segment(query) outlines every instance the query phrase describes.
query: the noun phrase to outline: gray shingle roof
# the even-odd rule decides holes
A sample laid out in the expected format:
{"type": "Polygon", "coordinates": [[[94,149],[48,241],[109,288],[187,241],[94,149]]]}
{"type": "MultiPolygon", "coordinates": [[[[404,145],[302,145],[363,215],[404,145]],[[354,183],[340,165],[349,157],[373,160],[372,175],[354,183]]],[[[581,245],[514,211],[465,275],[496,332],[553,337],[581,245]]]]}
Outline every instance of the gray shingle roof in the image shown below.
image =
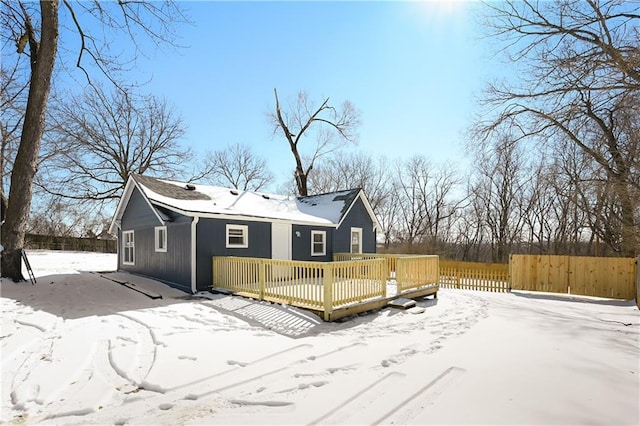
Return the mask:
{"type": "Polygon", "coordinates": [[[194,189],[192,190],[186,189],[186,186],[179,186],[161,181],[155,178],[150,177],[137,174],[133,174],[132,176],[134,180],[158,194],[178,200],[211,200],[210,197],[194,189]]]}

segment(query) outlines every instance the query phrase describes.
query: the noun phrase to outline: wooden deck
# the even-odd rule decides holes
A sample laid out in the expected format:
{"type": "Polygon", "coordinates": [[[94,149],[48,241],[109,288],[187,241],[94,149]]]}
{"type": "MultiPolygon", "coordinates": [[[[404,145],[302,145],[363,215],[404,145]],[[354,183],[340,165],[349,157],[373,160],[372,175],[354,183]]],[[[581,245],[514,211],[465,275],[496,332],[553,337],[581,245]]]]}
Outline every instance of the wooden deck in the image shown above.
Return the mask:
{"type": "Polygon", "coordinates": [[[384,259],[355,260],[332,262],[307,262],[235,257],[213,257],[213,279],[212,290],[223,291],[247,297],[295,306],[313,311],[326,321],[331,321],[350,315],[383,307],[391,300],[400,297],[415,298],[438,294],[438,258],[434,256],[408,256],[397,262],[397,271],[393,271],[396,279],[388,280],[388,261],[384,259]]]}

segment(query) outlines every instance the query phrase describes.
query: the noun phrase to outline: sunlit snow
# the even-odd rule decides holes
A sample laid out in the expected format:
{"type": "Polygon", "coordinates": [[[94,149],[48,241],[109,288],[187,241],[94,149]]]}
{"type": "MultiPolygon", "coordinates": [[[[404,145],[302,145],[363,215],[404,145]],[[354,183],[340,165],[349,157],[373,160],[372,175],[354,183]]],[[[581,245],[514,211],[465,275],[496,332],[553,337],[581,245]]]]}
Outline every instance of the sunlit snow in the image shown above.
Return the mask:
{"type": "Polygon", "coordinates": [[[65,252],[33,251],[28,254],[38,280],[35,285],[2,280],[0,304],[2,315],[0,332],[2,395],[1,421],[31,424],[536,424],[640,424],[640,315],[633,302],[522,293],[489,293],[441,289],[438,299],[419,300],[417,307],[406,311],[389,308],[334,323],[324,323],[312,314],[295,308],[226,295],[192,296],[145,278],[120,273],[119,280],[124,277],[138,288],[163,298],[153,299],[108,279],[116,265],[115,255],[65,252]]]}

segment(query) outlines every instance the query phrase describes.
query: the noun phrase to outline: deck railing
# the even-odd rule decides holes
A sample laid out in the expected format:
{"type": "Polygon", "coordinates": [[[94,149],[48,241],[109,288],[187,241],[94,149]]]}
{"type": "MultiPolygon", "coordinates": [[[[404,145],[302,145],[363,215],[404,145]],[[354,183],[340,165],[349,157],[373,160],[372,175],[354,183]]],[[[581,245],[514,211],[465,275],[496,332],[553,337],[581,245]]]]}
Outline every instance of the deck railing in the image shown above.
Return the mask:
{"type": "Polygon", "coordinates": [[[414,256],[405,256],[397,258],[397,264],[395,274],[397,285],[398,293],[428,285],[437,285],[439,281],[439,257],[434,255],[418,255],[414,256]]]}
{"type": "Polygon", "coordinates": [[[414,255],[402,254],[389,254],[367,253],[358,254],[352,253],[333,253],[333,261],[361,260],[372,259],[384,259],[386,263],[385,268],[387,280],[395,279],[395,273],[397,266],[398,259],[404,257],[411,257],[414,255]]]}
{"type": "Polygon", "coordinates": [[[367,253],[363,254],[345,253],[335,253],[332,258],[337,261],[346,260],[375,259],[385,259],[385,272],[388,280],[395,280],[398,293],[430,285],[437,285],[439,280],[439,256],[429,255],[395,254],[389,254],[367,253]]]}
{"type": "Polygon", "coordinates": [[[334,310],[349,304],[358,303],[373,299],[385,300],[386,296],[385,263],[384,259],[336,262],[309,262],[236,257],[213,257],[213,288],[224,289],[243,295],[325,312],[325,318],[329,318],[334,310]]]}

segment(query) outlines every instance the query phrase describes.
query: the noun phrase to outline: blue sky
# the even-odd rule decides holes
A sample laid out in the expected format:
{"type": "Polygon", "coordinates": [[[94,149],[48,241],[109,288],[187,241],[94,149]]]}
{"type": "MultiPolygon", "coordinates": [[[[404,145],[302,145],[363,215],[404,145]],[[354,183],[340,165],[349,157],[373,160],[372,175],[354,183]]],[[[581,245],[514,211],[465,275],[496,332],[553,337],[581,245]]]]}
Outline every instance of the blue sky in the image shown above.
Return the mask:
{"type": "Polygon", "coordinates": [[[432,158],[434,163],[460,164],[464,155],[464,133],[476,108],[475,98],[495,70],[492,53],[487,50],[475,18],[480,5],[471,2],[441,1],[435,2],[194,2],[183,3],[195,24],[178,29],[186,49],[162,51],[140,64],[141,79],[153,77],[143,90],[168,98],[182,115],[189,129],[185,143],[200,151],[219,149],[230,143],[247,143],[267,159],[280,184],[292,175],[293,159],[286,142],[280,134],[274,135],[266,114],[274,108],[273,88],[277,88],[281,99],[292,98],[302,89],[318,101],[328,96],[336,106],[349,99],[360,111],[362,120],[358,149],[392,159],[419,154],[432,158]]]}

